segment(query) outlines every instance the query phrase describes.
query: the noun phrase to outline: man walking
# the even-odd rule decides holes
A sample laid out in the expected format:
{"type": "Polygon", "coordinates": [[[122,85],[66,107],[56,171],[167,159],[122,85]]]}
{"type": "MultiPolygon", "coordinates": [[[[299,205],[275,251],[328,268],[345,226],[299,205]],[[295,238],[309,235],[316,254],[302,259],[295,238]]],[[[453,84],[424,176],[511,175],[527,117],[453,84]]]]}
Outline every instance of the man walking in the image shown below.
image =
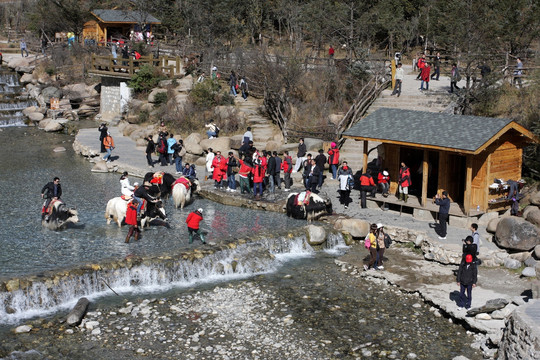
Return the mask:
{"type": "Polygon", "coordinates": [[[440,71],[440,54],[439,51],[436,55],[436,56],[433,63],[433,67],[434,71],[432,75],[431,74],[431,79],[434,80],[439,81],[440,71]]]}
{"type": "Polygon", "coordinates": [[[306,145],[304,143],[304,139],[300,137],[299,142],[297,156],[297,160],[295,166],[293,170],[294,173],[298,172],[303,165],[303,163],[306,159],[306,155],[307,151],[306,145]]]}
{"type": "Polygon", "coordinates": [[[20,46],[21,56],[24,57],[24,53],[26,53],[26,57],[28,57],[27,45],[24,38],[20,40],[20,46]]]}
{"type": "Polygon", "coordinates": [[[107,153],[103,158],[104,161],[105,159],[107,163],[111,162],[111,159],[112,151],[114,148],[115,147],[113,138],[112,137],[110,134],[110,132],[107,132],[107,134],[103,141],[104,146],[107,153]]]}
{"type": "Polygon", "coordinates": [[[435,200],[435,204],[439,206],[439,236],[438,238],[442,240],[446,240],[447,232],[447,223],[449,215],[450,204],[450,200],[449,200],[447,191],[443,191],[441,197],[436,193],[435,200]]]}
{"type": "Polygon", "coordinates": [[[404,71],[401,63],[398,63],[395,74],[395,86],[393,91],[390,95],[396,95],[397,93],[397,97],[399,97],[401,93],[403,78],[404,80],[404,71]]]}
{"type": "Polygon", "coordinates": [[[270,193],[274,194],[275,192],[275,186],[276,166],[276,156],[272,154],[270,154],[270,156],[268,160],[266,173],[268,174],[268,181],[269,189],[270,193]]]}
{"type": "Polygon", "coordinates": [[[197,234],[200,238],[202,243],[206,244],[204,237],[200,229],[200,223],[203,219],[203,210],[204,209],[200,208],[195,211],[190,213],[187,218],[186,221],[189,233],[189,244],[193,244],[193,233],[197,234]]]}

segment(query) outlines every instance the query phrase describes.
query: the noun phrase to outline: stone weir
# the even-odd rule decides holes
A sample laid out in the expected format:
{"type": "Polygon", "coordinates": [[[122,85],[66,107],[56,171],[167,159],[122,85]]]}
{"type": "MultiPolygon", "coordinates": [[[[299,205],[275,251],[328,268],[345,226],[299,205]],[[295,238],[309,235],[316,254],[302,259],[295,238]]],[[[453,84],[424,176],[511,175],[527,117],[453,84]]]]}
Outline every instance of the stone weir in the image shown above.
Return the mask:
{"type": "Polygon", "coordinates": [[[92,299],[115,294],[145,292],[161,292],[174,287],[185,287],[200,283],[236,279],[273,271],[280,265],[280,256],[304,257],[312,255],[317,249],[330,249],[345,245],[343,236],[329,227],[309,225],[305,227],[281,233],[259,234],[252,237],[221,241],[219,244],[207,245],[201,248],[179,249],[177,253],[143,258],[136,256],[128,256],[124,259],[96,264],[86,264],[77,268],[48,272],[40,275],[9,279],[0,282],[0,323],[12,323],[35,316],[41,316],[71,307],[83,296],[92,299]]]}

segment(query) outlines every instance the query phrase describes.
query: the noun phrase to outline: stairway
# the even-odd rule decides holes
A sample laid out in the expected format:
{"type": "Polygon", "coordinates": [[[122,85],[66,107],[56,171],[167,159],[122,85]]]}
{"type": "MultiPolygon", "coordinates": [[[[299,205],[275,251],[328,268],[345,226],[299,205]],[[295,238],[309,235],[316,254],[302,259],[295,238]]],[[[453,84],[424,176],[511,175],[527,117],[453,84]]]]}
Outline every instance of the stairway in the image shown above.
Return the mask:
{"type": "MultiPolygon", "coordinates": [[[[450,105],[454,96],[449,93],[450,85],[450,77],[441,75],[439,81],[431,80],[429,83],[430,88],[427,92],[419,90],[421,82],[416,80],[417,72],[413,72],[411,66],[404,66],[406,74],[403,81],[402,90],[400,97],[391,96],[392,90],[390,89],[384,90],[368,109],[366,116],[381,108],[395,108],[400,109],[433,112],[440,112],[451,111],[450,105]]],[[[341,149],[341,159],[347,160],[351,168],[355,172],[363,167],[363,142],[347,139],[341,149]]],[[[368,155],[368,161],[371,161],[377,157],[377,151],[375,150],[368,155]]],[[[368,151],[375,147],[381,143],[375,142],[368,142],[368,151]]]]}
{"type": "Polygon", "coordinates": [[[275,135],[280,135],[280,130],[268,117],[261,115],[259,110],[263,105],[263,100],[250,97],[248,97],[246,102],[240,95],[235,98],[235,104],[238,109],[247,115],[247,122],[246,126],[251,126],[254,139],[254,145],[257,149],[264,150],[268,141],[273,141],[275,135]]]}

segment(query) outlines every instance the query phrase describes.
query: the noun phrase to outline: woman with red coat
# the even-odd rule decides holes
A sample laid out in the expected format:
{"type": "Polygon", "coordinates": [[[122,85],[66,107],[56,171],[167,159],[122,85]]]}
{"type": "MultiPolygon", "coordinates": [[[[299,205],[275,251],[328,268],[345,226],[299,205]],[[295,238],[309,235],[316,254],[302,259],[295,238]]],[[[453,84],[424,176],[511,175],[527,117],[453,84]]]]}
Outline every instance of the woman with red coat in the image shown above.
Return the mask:
{"type": "Polygon", "coordinates": [[[200,229],[200,223],[203,219],[202,212],[203,214],[203,210],[204,209],[200,208],[195,211],[190,213],[187,218],[186,221],[189,233],[189,244],[193,243],[193,233],[194,233],[198,234],[200,238],[202,243],[204,244],[206,243],[204,237],[204,236],[200,229]]]}
{"type": "Polygon", "coordinates": [[[227,159],[222,156],[220,151],[217,151],[212,163],[213,174],[212,177],[215,181],[215,188],[220,189],[222,188],[222,181],[226,172],[226,165],[227,159]],[[223,171],[224,168],[223,163],[225,163],[225,171],[223,171]]]}
{"type": "Polygon", "coordinates": [[[425,63],[425,64],[421,71],[421,86],[420,90],[424,90],[429,90],[430,72],[430,67],[428,63],[425,63]],[[426,85],[425,89],[424,88],[424,82],[426,85]]]}
{"type": "Polygon", "coordinates": [[[138,203],[133,200],[128,203],[125,220],[125,224],[130,225],[127,236],[124,243],[129,243],[131,236],[134,235],[135,241],[139,240],[140,230],[138,227],[137,216],[137,209],[138,203]]]}
{"type": "Polygon", "coordinates": [[[334,180],[337,179],[337,171],[339,163],[339,149],[337,148],[337,144],[334,142],[331,143],[331,148],[328,152],[329,156],[328,160],[332,174],[332,177],[334,180]]]}
{"type": "Polygon", "coordinates": [[[255,199],[259,200],[261,198],[263,191],[263,183],[264,179],[265,171],[263,167],[260,163],[256,163],[253,168],[252,170],[254,186],[254,193],[255,199]]]}
{"type": "Polygon", "coordinates": [[[399,200],[404,200],[404,202],[407,202],[408,198],[408,187],[412,184],[411,182],[410,171],[408,167],[406,166],[404,162],[401,162],[401,166],[399,174],[399,200]]]}

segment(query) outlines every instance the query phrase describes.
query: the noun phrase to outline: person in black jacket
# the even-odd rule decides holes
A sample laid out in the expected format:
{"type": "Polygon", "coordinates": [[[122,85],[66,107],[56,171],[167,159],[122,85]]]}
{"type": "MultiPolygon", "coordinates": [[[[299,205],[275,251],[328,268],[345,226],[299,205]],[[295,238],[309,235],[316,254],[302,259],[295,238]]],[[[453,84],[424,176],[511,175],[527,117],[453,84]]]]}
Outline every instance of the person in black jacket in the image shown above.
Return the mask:
{"type": "Polygon", "coordinates": [[[53,181],[48,183],[42,188],[41,193],[41,197],[46,200],[43,206],[42,211],[42,219],[45,219],[47,210],[51,201],[60,199],[62,194],[62,190],[59,177],[54,177],[53,181]]]}
{"type": "Polygon", "coordinates": [[[228,154],[227,165],[227,178],[228,186],[227,191],[234,192],[236,192],[236,188],[235,171],[238,167],[238,163],[235,158],[233,152],[229,152],[228,154]]]}
{"type": "Polygon", "coordinates": [[[473,243],[474,240],[472,236],[468,236],[463,240],[463,244],[462,253],[463,251],[462,258],[462,262],[465,262],[467,254],[468,255],[472,255],[473,257],[473,262],[477,263],[476,262],[477,250],[477,245],[473,243]]]}
{"type": "Polygon", "coordinates": [[[458,304],[459,308],[464,308],[468,309],[471,307],[472,297],[472,288],[476,287],[477,279],[477,269],[476,265],[473,261],[473,256],[469,254],[465,256],[465,261],[461,263],[458,271],[457,278],[457,283],[460,288],[460,298],[458,304]],[[464,293],[467,292],[467,295],[464,293]]]}
{"type": "Polygon", "coordinates": [[[321,189],[323,182],[324,178],[323,174],[325,165],[327,161],[327,159],[325,155],[324,154],[324,150],[320,148],[319,153],[315,158],[315,160],[316,166],[320,169],[321,173],[321,174],[318,179],[318,189],[321,189]]]}
{"type": "Polygon", "coordinates": [[[294,173],[299,171],[303,164],[306,159],[305,157],[307,152],[307,148],[304,142],[304,138],[300,138],[299,141],[297,156],[297,161],[293,170],[294,173]]]}
{"type": "Polygon", "coordinates": [[[100,133],[100,138],[99,138],[101,146],[101,153],[107,152],[106,151],[106,150],[103,140],[107,136],[108,128],[105,123],[101,123],[98,129],[98,130],[100,133]]]}
{"type": "Polygon", "coordinates": [[[144,138],[147,142],[146,153],[146,157],[149,167],[154,167],[154,163],[152,157],[152,153],[156,152],[155,151],[155,144],[153,140],[151,135],[149,135],[145,138],[144,138]]]}
{"type": "Polygon", "coordinates": [[[143,203],[142,199],[144,199],[148,201],[149,202],[157,202],[157,200],[148,193],[148,189],[149,189],[151,185],[149,182],[145,181],[142,186],[137,187],[134,192],[133,197],[138,203],[137,212],[137,214],[140,214],[140,211],[142,207],[143,203]]]}
{"type": "Polygon", "coordinates": [[[275,192],[275,185],[276,165],[276,156],[271,153],[268,154],[270,154],[267,165],[268,182],[269,186],[270,193],[274,194],[275,192]]]}
{"type": "Polygon", "coordinates": [[[447,191],[443,191],[441,197],[439,197],[438,193],[435,197],[435,204],[439,206],[439,239],[446,240],[447,232],[447,223],[449,215],[450,206],[450,202],[447,191]]]}

